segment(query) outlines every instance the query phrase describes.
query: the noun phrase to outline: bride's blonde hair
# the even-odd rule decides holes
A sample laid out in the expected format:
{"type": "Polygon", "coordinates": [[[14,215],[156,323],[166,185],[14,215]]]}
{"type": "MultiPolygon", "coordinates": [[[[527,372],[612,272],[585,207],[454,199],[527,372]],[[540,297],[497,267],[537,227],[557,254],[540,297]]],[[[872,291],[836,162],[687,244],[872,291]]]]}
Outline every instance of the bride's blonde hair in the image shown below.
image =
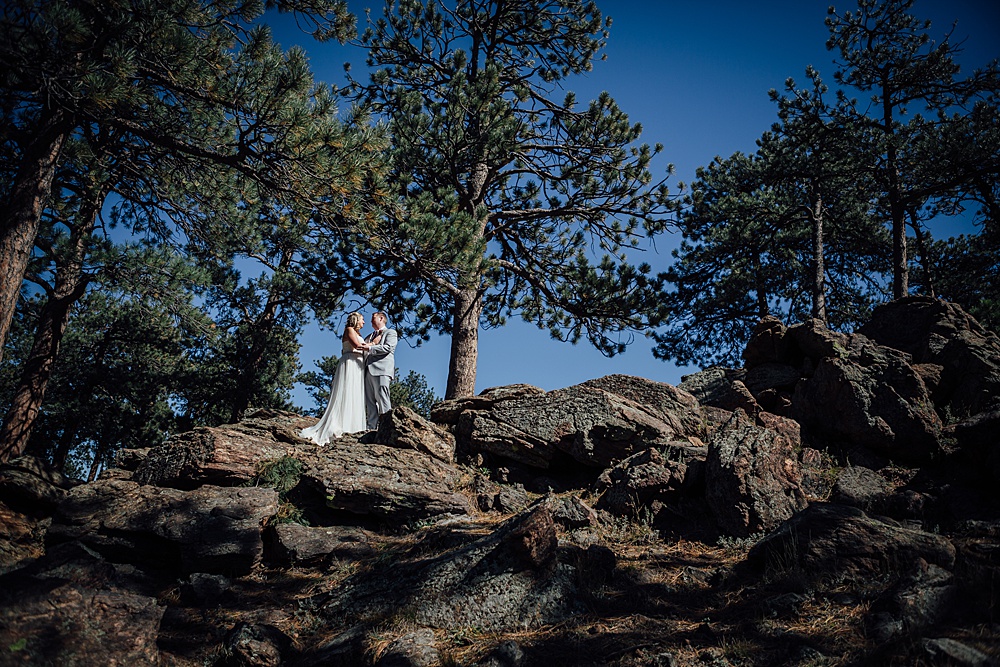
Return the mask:
{"type": "Polygon", "coordinates": [[[363,325],[363,315],[359,312],[353,312],[348,315],[346,324],[347,328],[351,328],[358,329],[363,325]]]}

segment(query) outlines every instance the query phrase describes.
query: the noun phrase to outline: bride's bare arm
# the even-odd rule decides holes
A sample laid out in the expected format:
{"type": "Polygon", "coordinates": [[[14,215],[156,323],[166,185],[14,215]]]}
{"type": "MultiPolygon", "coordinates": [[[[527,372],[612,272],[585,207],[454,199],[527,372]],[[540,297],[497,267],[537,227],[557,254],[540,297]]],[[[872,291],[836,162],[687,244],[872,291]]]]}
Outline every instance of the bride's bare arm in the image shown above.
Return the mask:
{"type": "Polygon", "coordinates": [[[356,329],[352,328],[348,328],[345,332],[344,339],[348,341],[353,345],[355,349],[362,347],[364,341],[356,329]]]}

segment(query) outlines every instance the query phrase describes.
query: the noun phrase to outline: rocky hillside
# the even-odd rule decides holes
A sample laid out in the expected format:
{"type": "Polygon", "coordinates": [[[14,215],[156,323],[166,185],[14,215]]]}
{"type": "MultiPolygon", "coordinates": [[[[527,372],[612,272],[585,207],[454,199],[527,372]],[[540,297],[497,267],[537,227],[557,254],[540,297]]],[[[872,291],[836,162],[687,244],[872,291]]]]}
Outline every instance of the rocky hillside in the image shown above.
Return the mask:
{"type": "Polygon", "coordinates": [[[313,419],[259,410],[240,423],[179,434],[160,447],[122,452],[117,466],[89,485],[66,479],[27,457],[0,467],[0,665],[374,665],[387,666],[644,665],[994,665],[1000,655],[1000,340],[951,303],[912,297],[880,307],[862,331],[845,336],[812,321],[788,327],[769,319],[758,326],[740,369],[709,369],[685,378],[680,388],[630,376],[609,376],[551,392],[524,385],[488,389],[475,397],[436,405],[430,422],[402,407],[383,418],[378,430],[317,447],[296,434],[313,419]]]}

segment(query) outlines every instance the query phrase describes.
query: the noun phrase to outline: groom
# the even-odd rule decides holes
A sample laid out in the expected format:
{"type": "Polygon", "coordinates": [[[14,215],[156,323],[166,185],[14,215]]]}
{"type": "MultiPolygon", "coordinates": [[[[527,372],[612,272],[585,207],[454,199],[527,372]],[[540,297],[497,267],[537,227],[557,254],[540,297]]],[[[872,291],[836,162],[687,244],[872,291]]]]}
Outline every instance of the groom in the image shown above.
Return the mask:
{"type": "Polygon", "coordinates": [[[377,312],[372,315],[372,324],[375,329],[365,340],[365,395],[368,429],[377,428],[380,415],[391,410],[389,386],[395,371],[394,362],[394,351],[398,338],[396,330],[386,328],[387,317],[384,312],[377,312]]]}

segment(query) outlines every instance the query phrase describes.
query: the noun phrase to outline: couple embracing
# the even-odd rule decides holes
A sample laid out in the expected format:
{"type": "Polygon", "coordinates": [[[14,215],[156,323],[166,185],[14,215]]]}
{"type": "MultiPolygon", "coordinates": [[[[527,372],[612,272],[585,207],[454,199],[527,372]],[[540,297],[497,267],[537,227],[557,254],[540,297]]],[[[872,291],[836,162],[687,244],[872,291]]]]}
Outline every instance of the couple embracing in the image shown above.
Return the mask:
{"type": "Polygon", "coordinates": [[[328,406],[317,425],[302,430],[301,435],[321,446],[345,433],[353,433],[377,428],[379,416],[391,410],[389,386],[394,373],[394,351],[398,338],[396,330],[386,328],[387,316],[383,311],[372,314],[373,332],[362,338],[360,333],[365,323],[362,313],[354,312],[349,315],[342,339],[342,353],[334,374],[328,406]]]}

